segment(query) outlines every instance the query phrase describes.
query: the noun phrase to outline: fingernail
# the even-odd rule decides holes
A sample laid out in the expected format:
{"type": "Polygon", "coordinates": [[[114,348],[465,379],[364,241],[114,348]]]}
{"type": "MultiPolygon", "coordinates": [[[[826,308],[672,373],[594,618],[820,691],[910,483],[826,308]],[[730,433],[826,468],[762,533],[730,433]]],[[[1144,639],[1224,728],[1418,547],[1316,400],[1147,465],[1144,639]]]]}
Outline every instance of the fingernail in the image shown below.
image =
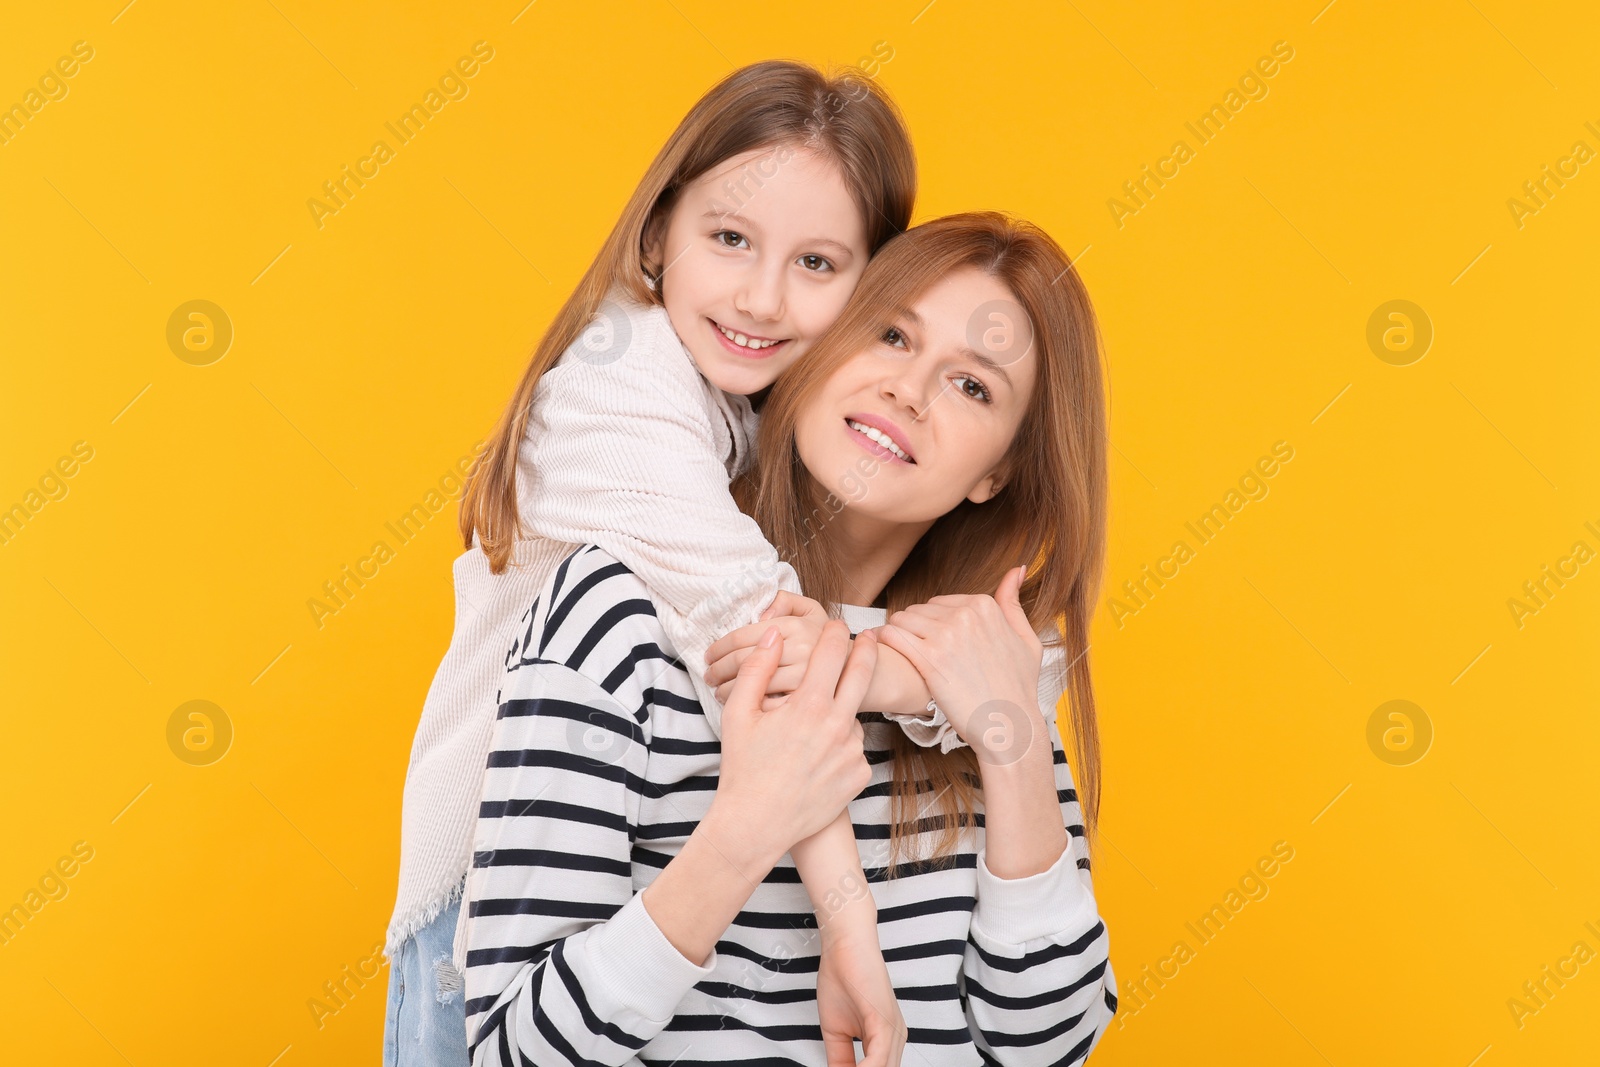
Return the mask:
{"type": "Polygon", "coordinates": [[[769,648],[775,645],[779,635],[776,627],[769,627],[762,637],[759,643],[760,647],[765,648],[769,648]]]}

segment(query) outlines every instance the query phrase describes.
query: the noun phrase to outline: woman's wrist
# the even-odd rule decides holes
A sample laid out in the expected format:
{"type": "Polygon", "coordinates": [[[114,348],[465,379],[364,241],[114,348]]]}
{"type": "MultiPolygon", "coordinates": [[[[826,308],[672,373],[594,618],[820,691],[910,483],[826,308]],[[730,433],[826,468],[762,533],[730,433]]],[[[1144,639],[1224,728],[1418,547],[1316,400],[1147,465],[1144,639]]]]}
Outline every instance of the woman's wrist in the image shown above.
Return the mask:
{"type": "Polygon", "coordinates": [[[706,814],[693,833],[701,836],[734,868],[757,884],[764,878],[790,849],[773,840],[771,833],[761,832],[764,820],[748,818],[729,812],[719,798],[714,798],[706,814]]]}
{"type": "Polygon", "coordinates": [[[644,911],[681,955],[697,967],[704,967],[728,928],[778,859],[760,847],[759,841],[729,829],[708,812],[673,859],[641,893],[644,911]]]}
{"type": "Polygon", "coordinates": [[[966,721],[967,731],[976,735],[970,742],[978,758],[980,777],[985,787],[1011,788],[1020,783],[1038,783],[1041,779],[1053,782],[1053,748],[1046,720],[1039,710],[1037,697],[1020,701],[1001,698],[982,703],[966,721]]]}

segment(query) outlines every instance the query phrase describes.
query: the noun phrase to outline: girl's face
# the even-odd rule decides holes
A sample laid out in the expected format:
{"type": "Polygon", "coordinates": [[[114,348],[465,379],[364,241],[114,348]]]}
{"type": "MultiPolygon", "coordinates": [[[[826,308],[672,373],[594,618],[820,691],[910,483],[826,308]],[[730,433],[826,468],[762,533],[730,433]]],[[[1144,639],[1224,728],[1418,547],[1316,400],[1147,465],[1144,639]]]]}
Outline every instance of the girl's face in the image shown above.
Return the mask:
{"type": "Polygon", "coordinates": [[[949,512],[964,499],[982,504],[1003,486],[1001,465],[1026,412],[1038,370],[1031,321],[1004,283],[974,268],[961,268],[935,283],[908,310],[887,313],[883,337],[837,369],[798,416],[795,437],[797,453],[812,476],[857,515],[892,523],[925,524],[949,512]],[[880,442],[885,435],[894,448],[880,442]]]}
{"type": "Polygon", "coordinates": [[[672,325],[703,375],[715,386],[731,394],[750,395],[770,386],[839,316],[870,258],[860,213],[835,164],[813,152],[785,145],[742,153],[697,179],[680,193],[661,236],[646,250],[663,271],[661,293],[672,325]]]}

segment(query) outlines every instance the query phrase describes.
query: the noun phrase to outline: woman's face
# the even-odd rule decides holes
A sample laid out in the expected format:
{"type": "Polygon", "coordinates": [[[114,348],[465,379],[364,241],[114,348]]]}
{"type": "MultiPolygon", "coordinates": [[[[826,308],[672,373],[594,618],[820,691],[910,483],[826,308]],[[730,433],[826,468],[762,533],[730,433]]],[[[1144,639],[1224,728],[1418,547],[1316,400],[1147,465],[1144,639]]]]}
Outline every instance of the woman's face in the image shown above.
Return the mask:
{"type": "Polygon", "coordinates": [[[1004,283],[974,268],[961,268],[935,283],[907,311],[887,313],[885,335],[837,369],[799,415],[796,428],[796,451],[811,474],[857,515],[898,523],[927,523],[945,514],[965,499],[981,504],[1004,485],[1000,467],[1026,411],[1038,371],[1032,323],[1004,283]]]}

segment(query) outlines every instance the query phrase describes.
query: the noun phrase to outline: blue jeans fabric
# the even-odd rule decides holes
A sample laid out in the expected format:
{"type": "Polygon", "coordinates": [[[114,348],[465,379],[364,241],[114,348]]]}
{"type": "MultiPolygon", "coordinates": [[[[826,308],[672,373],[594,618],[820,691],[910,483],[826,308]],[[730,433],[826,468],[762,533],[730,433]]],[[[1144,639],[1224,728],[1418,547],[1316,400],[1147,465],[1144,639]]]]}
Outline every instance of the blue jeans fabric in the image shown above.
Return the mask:
{"type": "Polygon", "coordinates": [[[404,942],[391,962],[384,1035],[383,1067],[466,1067],[469,1062],[465,1030],[464,991],[462,979],[451,963],[451,950],[460,904],[459,899],[441,911],[437,918],[404,942]]]}

